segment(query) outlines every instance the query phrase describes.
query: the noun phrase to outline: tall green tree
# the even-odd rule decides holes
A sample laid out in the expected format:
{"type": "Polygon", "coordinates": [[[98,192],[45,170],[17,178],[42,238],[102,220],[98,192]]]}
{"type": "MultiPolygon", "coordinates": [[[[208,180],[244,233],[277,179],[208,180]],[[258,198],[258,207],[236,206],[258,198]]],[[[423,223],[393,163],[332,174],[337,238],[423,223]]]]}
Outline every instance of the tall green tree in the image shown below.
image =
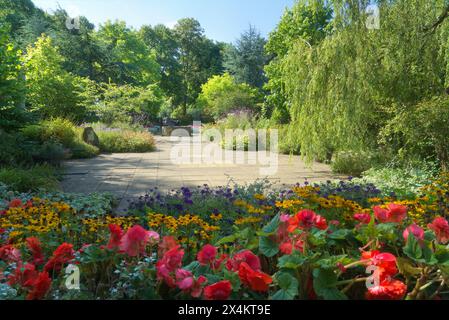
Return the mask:
{"type": "Polygon", "coordinates": [[[305,51],[307,51],[319,44],[329,33],[328,25],[332,18],[332,5],[328,1],[316,0],[310,1],[298,0],[291,9],[286,10],[275,30],[270,33],[266,46],[266,50],[273,58],[270,63],[266,66],[265,71],[269,81],[264,88],[270,93],[266,98],[265,108],[266,116],[272,116],[276,122],[287,123],[290,121],[289,107],[290,106],[282,76],[282,61],[297,42],[303,42],[305,51]]]}
{"type": "Polygon", "coordinates": [[[70,118],[75,121],[82,121],[86,115],[86,106],[83,104],[82,93],[89,84],[88,80],[75,76],[63,69],[64,58],[53,44],[52,39],[46,35],[42,35],[35,44],[27,49],[27,53],[24,58],[24,64],[26,71],[27,102],[30,106],[30,110],[35,112],[43,118],[56,117],[63,117],[70,118]]]}
{"type": "Polygon", "coordinates": [[[23,23],[18,31],[16,35],[16,41],[21,49],[25,50],[30,45],[34,44],[37,40],[42,34],[49,34],[53,33],[51,17],[46,14],[40,10],[36,9],[30,17],[23,21],[23,23]]]}
{"type": "Polygon", "coordinates": [[[187,107],[195,102],[201,90],[201,85],[205,83],[213,75],[222,72],[222,62],[221,47],[210,40],[204,35],[204,31],[200,24],[196,19],[189,18],[179,20],[174,29],[174,33],[179,45],[179,62],[181,66],[180,72],[181,78],[181,106],[182,110],[181,114],[185,116],[187,112],[187,107]]]}
{"type": "Polygon", "coordinates": [[[111,81],[118,84],[128,84],[144,86],[158,82],[160,79],[160,67],[156,60],[156,54],[146,46],[136,31],[128,27],[125,22],[121,21],[113,22],[109,21],[99,27],[98,31],[95,35],[100,44],[108,53],[107,61],[100,71],[110,78],[111,81]]]}
{"type": "Polygon", "coordinates": [[[0,0],[0,20],[7,24],[11,27],[10,32],[14,39],[15,39],[23,25],[27,22],[26,21],[32,17],[38,9],[35,6],[31,0],[0,0]]]}
{"type": "Polygon", "coordinates": [[[20,53],[10,41],[8,34],[10,29],[5,26],[0,26],[0,130],[9,130],[21,126],[22,122],[25,118],[25,110],[22,109],[20,105],[23,97],[23,81],[21,75],[20,53]]]}
{"type": "Polygon", "coordinates": [[[415,0],[379,1],[380,17],[380,29],[368,29],[366,9],[370,1],[353,1],[333,0],[334,18],[331,24],[332,36],[327,37],[312,49],[305,42],[297,42],[288,53],[282,64],[282,80],[285,84],[291,106],[290,112],[292,119],[290,134],[301,146],[301,151],[308,159],[323,158],[339,151],[383,148],[383,154],[390,148],[398,154],[403,146],[403,139],[400,133],[395,134],[395,126],[391,122],[398,114],[411,110],[422,101],[445,93],[447,78],[446,74],[448,41],[448,21],[443,19],[440,23],[435,24],[446,10],[446,3],[442,0],[431,1],[415,0]],[[389,127],[393,129],[388,136],[382,138],[382,132],[389,127]]]}
{"type": "Polygon", "coordinates": [[[84,16],[79,17],[79,29],[75,28],[69,29],[66,24],[70,18],[67,12],[63,8],[55,11],[50,20],[51,24],[48,33],[53,39],[54,45],[58,47],[60,52],[65,58],[63,65],[64,69],[76,75],[83,77],[88,77],[93,80],[100,81],[108,81],[101,71],[101,67],[107,63],[108,53],[105,47],[102,47],[100,41],[94,36],[95,30],[95,26],[84,16]]]}
{"type": "Polygon", "coordinates": [[[252,87],[245,83],[238,83],[228,72],[221,76],[214,76],[206,83],[202,86],[202,90],[197,103],[202,111],[202,117],[213,117],[216,121],[224,117],[229,113],[233,111],[247,111],[258,112],[257,105],[260,95],[257,89],[252,87]]]}
{"type": "Polygon", "coordinates": [[[153,27],[149,26],[143,26],[139,31],[139,36],[148,47],[155,52],[157,63],[161,66],[160,71],[161,78],[160,82],[160,86],[166,95],[172,98],[174,104],[181,104],[183,99],[182,91],[179,89],[182,87],[181,66],[179,59],[179,44],[173,30],[163,25],[157,25],[153,27]]]}
{"type": "Polygon", "coordinates": [[[266,81],[264,70],[264,66],[268,63],[269,59],[265,52],[264,48],[266,41],[255,27],[250,26],[249,30],[245,31],[237,41],[235,45],[228,46],[226,51],[224,65],[227,71],[240,83],[246,83],[254,87],[262,88],[266,81]]]}

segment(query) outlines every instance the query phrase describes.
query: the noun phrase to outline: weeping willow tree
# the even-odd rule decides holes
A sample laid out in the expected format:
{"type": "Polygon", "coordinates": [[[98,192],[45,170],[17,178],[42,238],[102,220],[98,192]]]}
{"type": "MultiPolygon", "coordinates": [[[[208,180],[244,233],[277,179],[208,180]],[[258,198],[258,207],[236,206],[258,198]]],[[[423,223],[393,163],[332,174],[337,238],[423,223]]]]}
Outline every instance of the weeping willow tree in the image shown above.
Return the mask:
{"type": "MultiPolygon", "coordinates": [[[[329,158],[334,152],[346,150],[372,150],[382,148],[380,136],[383,131],[396,116],[424,100],[444,93],[446,86],[448,33],[447,4],[442,0],[385,0],[375,1],[380,13],[380,29],[367,29],[367,8],[374,1],[358,0],[332,0],[334,15],[331,25],[331,33],[316,46],[310,47],[303,41],[298,41],[283,60],[282,76],[285,83],[288,96],[291,121],[288,138],[301,146],[302,153],[308,160],[329,158]]],[[[388,141],[383,141],[384,145],[388,145],[388,141]]]]}

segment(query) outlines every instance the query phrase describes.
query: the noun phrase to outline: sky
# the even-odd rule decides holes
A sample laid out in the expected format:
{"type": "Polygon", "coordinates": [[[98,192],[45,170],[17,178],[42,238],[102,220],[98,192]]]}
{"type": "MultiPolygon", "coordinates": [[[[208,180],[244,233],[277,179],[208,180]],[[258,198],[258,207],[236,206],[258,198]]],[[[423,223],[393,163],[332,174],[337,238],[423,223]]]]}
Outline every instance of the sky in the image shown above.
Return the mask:
{"type": "Polygon", "coordinates": [[[217,41],[234,42],[244,30],[248,29],[250,24],[254,26],[266,37],[275,28],[286,8],[292,6],[296,0],[33,0],[36,6],[49,12],[61,6],[72,16],[85,16],[97,26],[105,21],[118,19],[126,21],[128,25],[138,28],[142,25],[164,24],[172,28],[178,19],[188,17],[196,18],[200,22],[208,37],[217,41]]]}

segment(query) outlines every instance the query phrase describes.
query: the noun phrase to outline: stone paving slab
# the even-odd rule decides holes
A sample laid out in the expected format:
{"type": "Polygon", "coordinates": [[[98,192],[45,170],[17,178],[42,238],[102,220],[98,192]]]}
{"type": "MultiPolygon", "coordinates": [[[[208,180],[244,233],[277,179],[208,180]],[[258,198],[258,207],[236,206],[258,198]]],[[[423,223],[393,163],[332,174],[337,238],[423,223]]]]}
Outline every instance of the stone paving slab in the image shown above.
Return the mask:
{"type": "MultiPolygon", "coordinates": [[[[259,174],[260,165],[252,165],[247,163],[240,165],[231,163],[211,164],[204,163],[174,164],[170,158],[173,144],[168,137],[156,137],[157,148],[155,152],[140,154],[131,153],[127,154],[104,154],[94,159],[65,161],[65,174],[62,183],[62,189],[67,192],[83,193],[104,192],[110,192],[123,199],[121,207],[125,207],[128,199],[144,195],[146,191],[157,186],[160,190],[167,191],[185,186],[194,187],[207,184],[213,187],[228,185],[230,176],[236,183],[247,184],[266,177],[259,174]]],[[[268,177],[270,181],[280,187],[284,184],[292,186],[296,183],[303,183],[306,179],[310,182],[319,182],[341,178],[332,174],[329,166],[315,162],[312,166],[307,166],[299,156],[283,155],[278,155],[278,172],[268,177]]],[[[242,153],[246,158],[249,153],[242,153]]]]}

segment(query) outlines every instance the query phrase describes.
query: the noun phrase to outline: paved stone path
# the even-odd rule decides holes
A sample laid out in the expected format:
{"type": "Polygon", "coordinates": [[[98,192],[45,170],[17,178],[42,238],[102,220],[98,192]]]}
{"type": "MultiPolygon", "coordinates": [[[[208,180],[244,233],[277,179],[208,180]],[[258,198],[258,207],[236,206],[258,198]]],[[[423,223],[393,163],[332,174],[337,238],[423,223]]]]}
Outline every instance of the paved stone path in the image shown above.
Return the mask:
{"type": "MultiPolygon", "coordinates": [[[[64,191],[79,193],[109,192],[121,199],[128,199],[143,195],[151,188],[156,186],[160,189],[166,191],[184,186],[193,187],[205,184],[212,186],[226,186],[231,177],[235,183],[243,184],[250,183],[266,177],[274,184],[281,185],[281,184],[292,185],[299,182],[303,183],[306,179],[310,182],[324,181],[338,178],[332,174],[330,169],[327,165],[315,163],[312,167],[306,166],[299,156],[278,155],[278,172],[272,176],[262,176],[259,170],[261,166],[246,164],[241,165],[233,164],[174,164],[170,157],[172,148],[175,144],[165,137],[156,137],[157,145],[157,151],[149,153],[139,154],[130,153],[126,154],[109,154],[86,160],[74,160],[65,162],[65,173],[62,187],[64,191]]],[[[244,152],[243,156],[248,156],[249,152],[244,152]]]]}

